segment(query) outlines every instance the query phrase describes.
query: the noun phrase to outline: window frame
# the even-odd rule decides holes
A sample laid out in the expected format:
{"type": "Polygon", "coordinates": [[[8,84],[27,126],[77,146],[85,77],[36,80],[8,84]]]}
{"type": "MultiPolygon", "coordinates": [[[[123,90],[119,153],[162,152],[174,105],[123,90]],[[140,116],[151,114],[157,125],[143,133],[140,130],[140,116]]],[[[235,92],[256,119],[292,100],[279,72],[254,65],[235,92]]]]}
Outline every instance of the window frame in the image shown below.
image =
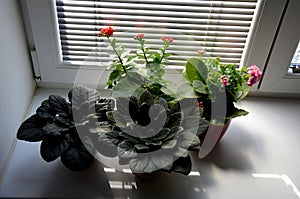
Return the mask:
{"type": "Polygon", "coordinates": [[[300,7],[300,1],[296,0],[287,0],[283,10],[283,14],[276,34],[272,44],[272,47],[266,61],[264,72],[264,76],[260,84],[259,88],[261,92],[268,92],[293,93],[300,94],[300,87],[296,87],[300,84],[300,76],[296,74],[292,74],[288,73],[291,63],[293,57],[299,43],[300,37],[300,28],[298,19],[300,19],[300,13],[298,12],[300,7]]]}

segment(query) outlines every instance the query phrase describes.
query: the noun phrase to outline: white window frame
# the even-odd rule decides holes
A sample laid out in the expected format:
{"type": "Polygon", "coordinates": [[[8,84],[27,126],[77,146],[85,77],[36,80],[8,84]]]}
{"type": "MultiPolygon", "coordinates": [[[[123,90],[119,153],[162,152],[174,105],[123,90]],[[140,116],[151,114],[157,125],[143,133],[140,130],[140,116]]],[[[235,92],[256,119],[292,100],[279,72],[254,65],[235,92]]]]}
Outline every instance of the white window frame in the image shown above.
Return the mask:
{"type": "Polygon", "coordinates": [[[34,66],[36,72],[35,76],[40,76],[37,82],[39,87],[68,88],[76,83],[80,83],[94,87],[97,83],[97,87],[103,88],[105,84],[105,81],[110,73],[97,65],[78,69],[78,66],[74,67],[75,66],[62,61],[60,42],[58,36],[57,17],[55,11],[55,1],[49,0],[24,0],[21,4],[24,16],[27,16],[29,20],[25,21],[27,32],[32,33],[32,44],[29,44],[34,66]],[[103,77],[100,82],[99,77],[103,77]]]}
{"type": "MultiPolygon", "coordinates": [[[[285,40],[281,41],[285,36],[283,27],[292,25],[292,23],[286,23],[291,15],[289,9],[286,10],[286,15],[282,21],[282,15],[285,10],[285,4],[289,1],[297,6],[291,6],[291,9],[299,8],[299,0],[258,0],[262,2],[256,12],[255,22],[252,27],[252,31],[247,40],[248,47],[245,51],[242,58],[243,65],[247,66],[253,64],[258,65],[264,72],[264,77],[260,84],[252,89],[255,92],[296,93],[300,92],[295,83],[300,80],[294,77],[287,76],[287,72],[286,63],[290,63],[291,53],[295,48],[298,43],[294,41],[297,34],[293,34],[290,42],[283,45],[287,47],[292,46],[288,52],[284,54],[285,58],[280,63],[276,58],[282,52],[278,52],[279,47],[285,40]],[[278,32],[278,28],[281,23],[281,28],[278,32]],[[274,74],[278,74],[275,79],[274,74]],[[277,63],[276,68],[273,64],[277,63]]],[[[42,76],[38,86],[43,87],[69,87],[73,85],[75,80],[78,83],[82,82],[87,85],[89,84],[103,88],[109,72],[98,66],[90,66],[90,68],[78,68],[66,63],[62,62],[60,43],[58,36],[57,17],[55,11],[55,1],[49,0],[24,0],[22,5],[27,11],[31,30],[33,37],[33,41],[35,48],[31,49],[33,56],[36,52],[37,57],[34,57],[37,65],[43,65],[43,67],[35,67],[40,69],[41,74],[49,74],[46,76],[42,76]],[[98,77],[102,77],[100,81],[98,77]]],[[[172,73],[168,73],[169,78],[176,80],[180,79],[178,74],[172,73]]],[[[299,19],[300,12],[294,12],[298,17],[299,19]]]]}
{"type": "Polygon", "coordinates": [[[291,62],[298,45],[300,38],[300,22],[299,24],[300,14],[299,10],[300,8],[300,0],[288,0],[284,11],[285,13],[281,20],[280,26],[277,33],[270,52],[268,59],[267,58],[266,63],[263,80],[260,85],[260,91],[265,92],[295,93],[300,94],[300,76],[296,74],[292,74],[288,73],[288,69],[290,68],[291,62]]]}

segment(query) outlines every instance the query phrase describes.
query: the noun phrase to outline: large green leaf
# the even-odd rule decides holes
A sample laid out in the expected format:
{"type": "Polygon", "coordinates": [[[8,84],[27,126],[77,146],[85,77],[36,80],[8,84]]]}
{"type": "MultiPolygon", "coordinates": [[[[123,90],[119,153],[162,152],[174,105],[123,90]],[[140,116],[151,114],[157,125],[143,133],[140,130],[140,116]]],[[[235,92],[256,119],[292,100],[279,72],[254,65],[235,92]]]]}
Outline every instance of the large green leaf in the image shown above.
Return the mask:
{"type": "Polygon", "coordinates": [[[57,95],[50,95],[49,98],[49,103],[50,107],[54,110],[55,113],[70,113],[70,107],[66,100],[61,96],[57,95]]]}
{"type": "Polygon", "coordinates": [[[173,164],[173,157],[170,155],[166,155],[160,154],[162,155],[152,156],[150,155],[145,157],[141,157],[133,159],[130,160],[129,166],[133,173],[149,173],[168,167],[173,164]]]}
{"type": "Polygon", "coordinates": [[[22,123],[17,132],[17,139],[23,140],[31,142],[35,142],[40,141],[44,138],[44,135],[43,126],[46,124],[44,120],[43,120],[36,114],[33,115],[22,123]]]}
{"type": "Polygon", "coordinates": [[[40,153],[42,157],[45,161],[50,162],[56,159],[60,156],[68,149],[69,145],[69,143],[67,139],[63,137],[48,137],[42,141],[40,148],[40,153]]]}
{"type": "Polygon", "coordinates": [[[186,64],[186,68],[185,73],[186,73],[186,77],[192,84],[194,81],[195,80],[199,80],[204,83],[205,83],[208,74],[208,70],[204,62],[199,59],[195,58],[192,58],[188,60],[186,64]]]}
{"type": "Polygon", "coordinates": [[[193,87],[191,87],[191,85],[187,83],[182,83],[184,84],[179,85],[176,91],[176,94],[181,97],[186,98],[195,98],[197,97],[194,91],[193,87]]]}
{"type": "Polygon", "coordinates": [[[194,80],[193,83],[193,87],[196,92],[200,94],[207,94],[207,87],[202,81],[198,80],[194,80]]]}
{"type": "Polygon", "coordinates": [[[43,130],[47,136],[50,135],[61,135],[61,132],[65,132],[69,130],[69,128],[61,126],[55,123],[50,123],[46,124],[43,128],[43,130]]]}
{"type": "Polygon", "coordinates": [[[91,166],[94,161],[94,156],[85,149],[84,146],[79,146],[77,147],[69,148],[66,152],[62,154],[61,159],[62,163],[69,169],[73,171],[82,171],[87,169],[91,166]]]}
{"type": "MultiPolygon", "coordinates": [[[[147,157],[142,157],[144,158],[135,159],[131,159],[129,163],[129,166],[132,172],[135,173],[147,173],[146,168],[149,164],[149,158],[147,157]]],[[[147,172],[150,173],[154,171],[155,171],[155,167],[153,168],[151,168],[150,171],[147,172]]]]}
{"type": "Polygon", "coordinates": [[[69,101],[71,102],[72,106],[79,107],[83,104],[82,103],[87,101],[91,102],[95,102],[99,100],[100,98],[100,96],[96,89],[91,89],[81,85],[77,85],[70,90],[68,94],[69,101]]]}
{"type": "Polygon", "coordinates": [[[194,135],[197,133],[195,131],[195,134],[194,134],[187,131],[184,131],[178,138],[178,145],[183,148],[188,149],[190,147],[192,147],[200,145],[200,141],[198,137],[198,136],[194,135]]]}
{"type": "Polygon", "coordinates": [[[117,84],[113,90],[112,96],[115,98],[120,97],[128,97],[134,95],[135,95],[136,92],[141,92],[139,91],[143,88],[142,87],[146,82],[145,78],[138,73],[130,71],[128,71],[126,75],[118,81],[120,82],[117,84]]]}
{"type": "Polygon", "coordinates": [[[49,99],[45,100],[41,103],[41,106],[37,108],[36,112],[39,116],[41,118],[45,119],[49,121],[53,121],[53,119],[56,113],[54,111],[50,106],[49,101],[49,99]]]}

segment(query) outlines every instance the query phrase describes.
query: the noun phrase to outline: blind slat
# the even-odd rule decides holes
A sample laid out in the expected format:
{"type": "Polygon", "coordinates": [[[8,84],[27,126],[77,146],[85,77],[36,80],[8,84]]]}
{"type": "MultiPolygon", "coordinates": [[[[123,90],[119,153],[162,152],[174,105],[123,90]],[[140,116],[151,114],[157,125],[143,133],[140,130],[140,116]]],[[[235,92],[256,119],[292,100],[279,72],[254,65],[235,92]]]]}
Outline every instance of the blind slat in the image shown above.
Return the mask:
{"type": "Polygon", "coordinates": [[[153,52],[162,46],[161,36],[172,36],[174,41],[170,46],[168,50],[173,55],[169,58],[168,67],[175,68],[183,68],[185,63],[188,58],[197,56],[196,51],[203,48],[207,51],[207,57],[221,57],[221,63],[239,63],[243,52],[252,21],[256,6],[258,0],[221,0],[217,1],[205,0],[178,0],[174,1],[156,0],[87,0],[56,0],[58,22],[62,51],[63,60],[72,63],[86,62],[91,63],[98,63],[103,66],[113,60],[113,56],[112,51],[105,38],[99,38],[97,35],[100,29],[104,27],[111,26],[115,29],[114,36],[117,40],[117,44],[123,43],[126,47],[131,50],[131,56],[137,51],[138,42],[133,37],[138,33],[145,33],[147,41],[146,45],[152,47],[149,52],[153,52]]]}
{"type": "Polygon", "coordinates": [[[72,7],[65,6],[61,7],[58,7],[58,12],[65,12],[84,13],[84,14],[88,13],[92,13],[96,15],[97,17],[97,14],[119,14],[137,16],[163,16],[176,17],[180,18],[184,16],[185,17],[205,18],[208,19],[208,13],[210,19],[236,19],[240,20],[251,21],[252,17],[252,15],[248,14],[239,14],[221,13],[223,12],[217,13],[213,13],[207,12],[203,13],[199,12],[194,12],[186,11],[176,12],[168,10],[164,11],[160,10],[151,10],[139,9],[141,10],[133,9],[122,9],[104,8],[106,9],[101,8],[97,8],[93,9],[82,7],[72,7]]]}

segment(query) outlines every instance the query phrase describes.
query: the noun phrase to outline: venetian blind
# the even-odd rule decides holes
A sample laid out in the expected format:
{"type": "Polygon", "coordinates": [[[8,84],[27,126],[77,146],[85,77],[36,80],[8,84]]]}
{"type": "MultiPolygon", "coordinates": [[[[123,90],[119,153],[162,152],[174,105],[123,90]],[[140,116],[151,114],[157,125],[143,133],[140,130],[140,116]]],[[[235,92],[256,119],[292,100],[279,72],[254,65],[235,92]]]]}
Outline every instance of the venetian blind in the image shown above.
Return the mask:
{"type": "Polygon", "coordinates": [[[171,36],[174,40],[168,51],[173,54],[169,59],[169,67],[178,68],[183,68],[187,58],[197,56],[196,51],[202,48],[207,51],[207,57],[220,57],[222,63],[230,63],[239,64],[242,55],[253,18],[257,2],[257,0],[173,0],[171,1],[159,0],[63,0],[57,0],[56,2],[63,61],[73,63],[79,63],[85,60],[93,62],[106,63],[112,59],[109,53],[110,49],[105,41],[99,40],[97,34],[102,27],[112,26],[115,30],[114,36],[118,43],[123,43],[128,49],[132,49],[131,53],[135,53],[137,49],[138,43],[134,40],[134,36],[138,33],[145,33],[148,45],[154,50],[161,46],[161,36],[171,36]]]}

